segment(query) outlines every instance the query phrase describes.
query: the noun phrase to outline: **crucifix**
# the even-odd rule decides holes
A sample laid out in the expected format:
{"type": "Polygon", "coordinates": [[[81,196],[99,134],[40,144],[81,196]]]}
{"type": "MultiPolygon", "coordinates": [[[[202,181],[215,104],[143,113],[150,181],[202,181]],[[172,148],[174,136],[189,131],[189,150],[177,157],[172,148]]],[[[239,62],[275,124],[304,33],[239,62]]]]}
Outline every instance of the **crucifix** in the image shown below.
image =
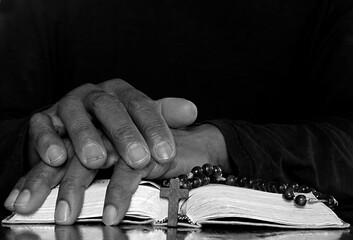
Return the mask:
{"type": "Polygon", "coordinates": [[[167,198],[168,200],[168,222],[167,226],[170,227],[177,227],[178,219],[178,215],[179,201],[180,199],[184,199],[188,197],[189,191],[186,189],[180,189],[179,179],[177,178],[175,179],[171,179],[170,182],[170,187],[168,188],[164,188],[164,187],[160,189],[160,197],[163,198],[167,198]]]}

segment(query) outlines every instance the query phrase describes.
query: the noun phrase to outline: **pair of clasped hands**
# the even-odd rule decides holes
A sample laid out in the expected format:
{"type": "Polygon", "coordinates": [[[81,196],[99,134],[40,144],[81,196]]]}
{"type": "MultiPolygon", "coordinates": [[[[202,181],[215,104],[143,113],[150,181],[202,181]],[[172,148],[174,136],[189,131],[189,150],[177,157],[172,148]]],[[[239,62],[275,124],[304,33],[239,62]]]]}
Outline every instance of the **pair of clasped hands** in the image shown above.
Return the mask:
{"type": "Polygon", "coordinates": [[[197,110],[195,105],[189,101],[179,98],[166,98],[155,101],[123,80],[115,79],[95,85],[86,83],[70,92],[50,108],[44,111],[34,114],[30,120],[27,161],[32,168],[26,175],[19,180],[5,202],[5,207],[11,211],[23,214],[29,214],[35,212],[43,203],[53,187],[60,184],[55,213],[55,223],[65,225],[72,224],[76,221],[82,207],[85,189],[89,186],[94,179],[99,169],[114,168],[106,193],[103,214],[103,222],[107,225],[115,225],[120,223],[128,209],[132,195],[136,191],[141,179],[158,179],[174,177],[190,171],[194,166],[206,163],[219,164],[227,159],[223,136],[215,126],[209,124],[187,127],[194,122],[197,116],[197,110]]]}

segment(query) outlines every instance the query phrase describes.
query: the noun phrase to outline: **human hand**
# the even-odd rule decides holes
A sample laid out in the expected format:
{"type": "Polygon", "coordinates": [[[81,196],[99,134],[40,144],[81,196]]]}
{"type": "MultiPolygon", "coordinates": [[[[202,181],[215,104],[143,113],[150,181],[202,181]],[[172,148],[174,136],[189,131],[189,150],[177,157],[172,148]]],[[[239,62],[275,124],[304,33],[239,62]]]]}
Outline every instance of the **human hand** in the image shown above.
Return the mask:
{"type": "Polygon", "coordinates": [[[82,85],[69,93],[49,109],[31,116],[29,135],[30,163],[31,167],[41,159],[50,166],[61,166],[67,159],[67,152],[61,137],[68,135],[73,145],[74,151],[83,165],[88,168],[95,169],[112,165],[117,161],[119,156],[132,168],[143,168],[149,163],[152,155],[154,160],[160,163],[170,162],[175,155],[175,144],[169,128],[176,127],[180,121],[186,125],[190,124],[196,119],[197,113],[196,107],[192,103],[182,99],[167,98],[162,101],[154,101],[121,79],[113,79],[97,85],[89,84],[82,85]],[[99,128],[103,131],[114,147],[112,153],[108,153],[100,133],[99,128]],[[173,115],[172,119],[167,117],[173,115]]]}
{"type": "MultiPolygon", "coordinates": [[[[84,192],[85,188],[90,184],[96,174],[96,170],[89,169],[83,166],[75,154],[72,142],[67,138],[63,138],[62,141],[66,150],[68,161],[58,167],[52,167],[40,160],[38,154],[34,150],[34,148],[30,148],[30,156],[37,159],[37,164],[24,177],[20,179],[7,199],[5,205],[10,211],[14,211],[23,214],[28,214],[33,212],[41,206],[52,188],[61,182],[60,192],[70,192],[67,194],[63,193],[63,195],[70,195],[71,192],[74,195],[81,196],[84,192]],[[76,183],[80,183],[82,177],[85,179],[85,184],[82,184],[77,187],[76,183]]],[[[158,100],[156,105],[160,106],[164,118],[167,124],[176,127],[183,127],[195,120],[197,109],[192,109],[194,105],[188,101],[182,99],[170,98],[158,100]]],[[[112,155],[119,159],[119,155],[115,152],[115,148],[106,135],[97,129],[103,142],[109,159],[112,155]]],[[[80,199],[73,196],[71,202],[74,215],[81,209],[80,202],[74,199],[80,199]]],[[[104,166],[109,167],[116,162],[109,161],[104,166]]],[[[71,223],[75,221],[77,217],[73,215],[72,220],[65,221],[71,223]]],[[[57,214],[56,221],[61,222],[61,215],[57,214]]],[[[57,213],[66,212],[59,210],[63,207],[58,207],[57,213]]],[[[57,127],[59,134],[63,129],[57,127]]],[[[47,115],[47,121],[51,121],[47,115]]],[[[47,127],[50,124],[42,124],[47,127]]],[[[41,129],[36,126],[33,129],[41,129]]],[[[56,124],[51,123],[53,127],[56,124]]]]}
{"type": "MultiPolygon", "coordinates": [[[[104,223],[108,225],[114,225],[120,223],[128,209],[133,194],[136,190],[142,178],[152,179],[173,177],[190,171],[196,165],[202,165],[206,163],[221,165],[227,169],[227,152],[223,137],[217,128],[211,125],[203,125],[183,130],[171,130],[175,139],[177,150],[177,154],[175,159],[170,163],[161,164],[155,161],[151,161],[145,169],[133,169],[127,165],[124,161],[120,161],[115,165],[112,177],[106,193],[105,204],[103,219],[104,223]]],[[[58,168],[51,167],[41,162],[28,173],[24,178],[20,180],[13,192],[8,198],[5,204],[9,210],[15,211],[21,213],[30,213],[36,210],[44,201],[51,188],[61,181],[57,202],[55,217],[56,222],[60,224],[71,224],[75,222],[82,208],[84,192],[92,181],[96,173],[95,170],[85,168],[75,156],[70,163],[58,168]],[[23,192],[32,193],[28,198],[23,192]]]]}

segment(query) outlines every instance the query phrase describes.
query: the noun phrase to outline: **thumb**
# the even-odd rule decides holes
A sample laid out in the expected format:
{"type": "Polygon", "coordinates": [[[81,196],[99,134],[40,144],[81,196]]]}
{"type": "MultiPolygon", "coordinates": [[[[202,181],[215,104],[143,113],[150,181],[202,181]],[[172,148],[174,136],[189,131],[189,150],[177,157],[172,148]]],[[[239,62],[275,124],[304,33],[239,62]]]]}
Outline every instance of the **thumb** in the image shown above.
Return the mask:
{"type": "Polygon", "coordinates": [[[170,128],[179,128],[187,126],[191,124],[196,120],[197,116],[197,108],[195,104],[188,100],[181,98],[172,98],[163,98],[156,101],[158,108],[162,114],[165,120],[170,128]]]}

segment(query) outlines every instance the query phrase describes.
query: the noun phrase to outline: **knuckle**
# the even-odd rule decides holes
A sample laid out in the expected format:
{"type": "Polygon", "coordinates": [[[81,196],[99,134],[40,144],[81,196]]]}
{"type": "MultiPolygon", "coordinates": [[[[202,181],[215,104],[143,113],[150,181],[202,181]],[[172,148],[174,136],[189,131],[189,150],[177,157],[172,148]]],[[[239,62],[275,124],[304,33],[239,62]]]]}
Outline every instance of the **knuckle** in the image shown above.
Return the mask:
{"type": "MultiPolygon", "coordinates": [[[[127,182],[122,179],[122,182],[120,183],[115,183],[109,184],[107,191],[109,194],[110,201],[111,200],[120,200],[120,201],[126,198],[128,198],[132,196],[134,192],[128,187],[126,186],[130,186],[131,182],[127,182]]],[[[118,201],[113,201],[116,202],[118,201]]]]}
{"type": "Polygon", "coordinates": [[[132,124],[126,123],[119,126],[113,127],[110,129],[110,133],[111,137],[115,140],[120,141],[123,139],[130,139],[134,137],[137,131],[135,127],[132,124]]]}
{"type": "Polygon", "coordinates": [[[73,108],[75,106],[77,106],[77,104],[79,101],[79,99],[74,95],[69,94],[65,96],[59,101],[58,107],[58,111],[59,113],[63,113],[63,112],[73,108]]]}
{"type": "Polygon", "coordinates": [[[31,116],[30,121],[30,126],[36,126],[44,123],[45,122],[44,117],[42,113],[35,113],[35,114],[31,116]]]}
{"type": "Polygon", "coordinates": [[[126,101],[126,107],[128,110],[129,111],[135,112],[139,112],[143,114],[151,114],[156,112],[156,107],[157,109],[155,102],[146,96],[145,95],[135,94],[130,94],[126,101]]]}
{"type": "Polygon", "coordinates": [[[91,110],[95,111],[99,111],[99,109],[108,105],[111,105],[115,100],[113,96],[106,92],[101,90],[96,90],[92,91],[86,96],[85,101],[91,110]]]}
{"type": "Polygon", "coordinates": [[[142,127],[142,131],[146,133],[153,138],[161,137],[160,136],[166,128],[165,125],[162,121],[163,120],[156,119],[152,119],[152,120],[144,122],[141,127],[142,127]]]}
{"type": "Polygon", "coordinates": [[[91,83],[90,83],[86,83],[82,84],[79,88],[84,89],[92,89],[97,87],[93,84],[91,83]]]}
{"type": "Polygon", "coordinates": [[[108,81],[108,83],[116,85],[124,84],[126,82],[122,79],[118,78],[114,78],[114,79],[108,81]]]}
{"type": "Polygon", "coordinates": [[[50,185],[49,181],[48,176],[46,173],[46,171],[35,171],[35,173],[33,174],[28,174],[26,177],[26,185],[28,186],[32,186],[45,185],[49,187],[50,185]]]}
{"type": "Polygon", "coordinates": [[[51,128],[47,123],[44,115],[40,113],[35,113],[30,119],[30,125],[29,130],[30,136],[34,141],[34,142],[37,146],[49,140],[50,138],[50,133],[52,130],[51,128]]]}
{"type": "Polygon", "coordinates": [[[73,176],[69,176],[67,174],[60,184],[60,190],[65,192],[69,192],[73,193],[78,191],[79,190],[84,190],[85,188],[85,186],[79,183],[77,179],[77,177],[73,176]]]}
{"type": "Polygon", "coordinates": [[[70,132],[75,136],[84,136],[89,132],[91,128],[91,124],[88,122],[84,120],[79,120],[75,122],[70,126],[70,132]]]}
{"type": "Polygon", "coordinates": [[[115,79],[111,79],[104,82],[98,85],[104,89],[110,90],[114,90],[126,84],[127,83],[123,80],[119,78],[113,78],[115,79]]]}
{"type": "Polygon", "coordinates": [[[35,131],[33,131],[33,138],[35,146],[40,147],[38,146],[42,146],[45,143],[49,141],[50,141],[51,137],[50,136],[46,130],[42,128],[35,131]]]}

